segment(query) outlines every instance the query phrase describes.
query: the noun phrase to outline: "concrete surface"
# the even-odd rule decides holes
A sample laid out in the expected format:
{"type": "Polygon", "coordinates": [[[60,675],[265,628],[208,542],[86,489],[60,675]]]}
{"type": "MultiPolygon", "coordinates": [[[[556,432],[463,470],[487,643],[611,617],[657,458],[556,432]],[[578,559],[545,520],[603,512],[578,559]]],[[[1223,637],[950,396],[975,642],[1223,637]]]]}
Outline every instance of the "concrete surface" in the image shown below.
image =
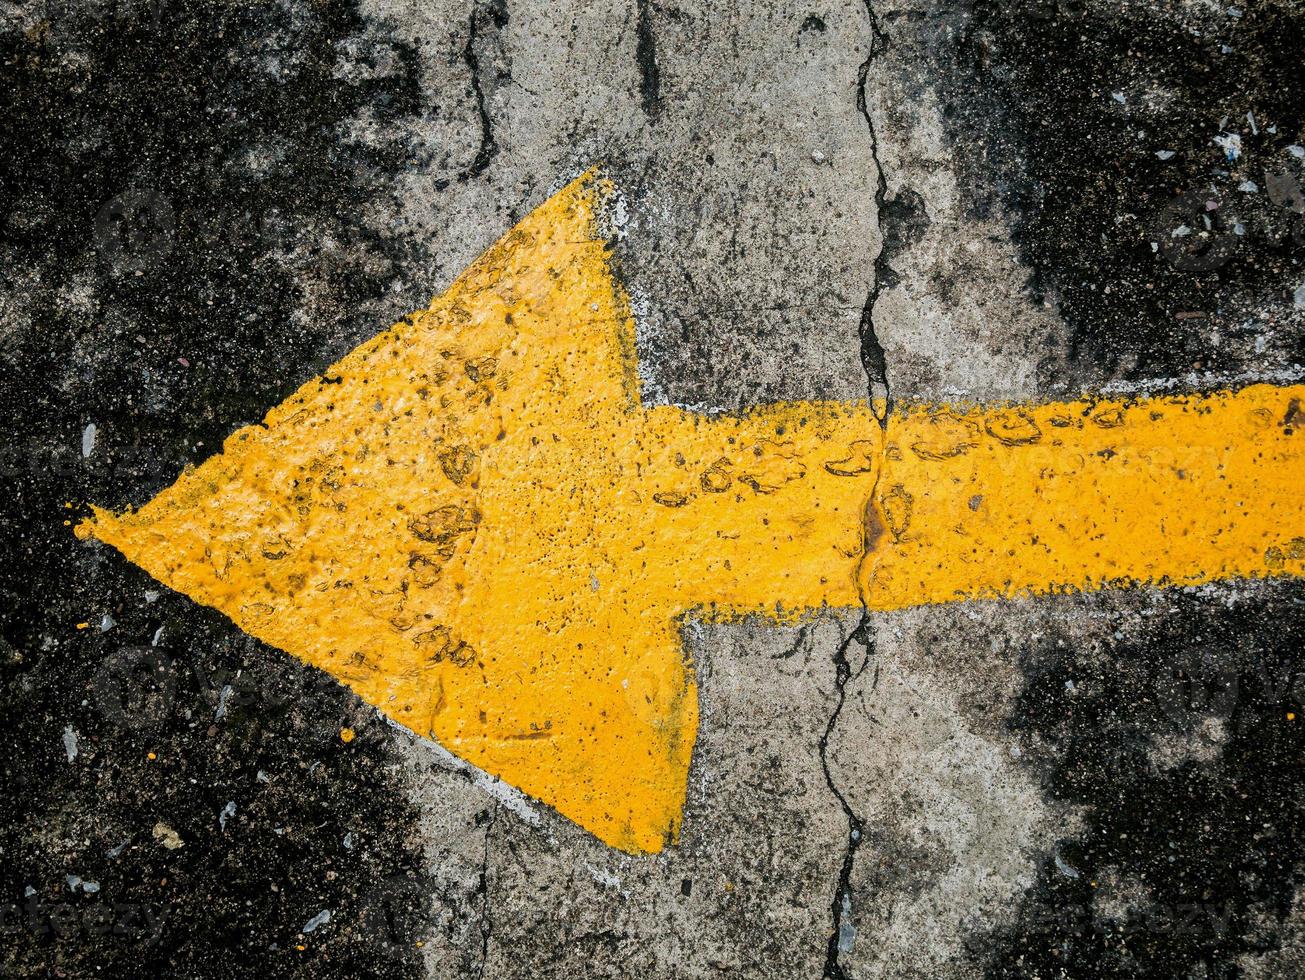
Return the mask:
{"type": "Polygon", "coordinates": [[[1305,593],[1292,581],[944,606],[859,618],[854,610],[819,613],[798,626],[685,624],[684,641],[698,668],[702,722],[680,844],[651,859],[619,855],[558,816],[386,725],[346,691],[68,532],[83,502],[141,503],[342,353],[432,297],[516,220],[597,159],[626,195],[620,270],[636,301],[646,399],[730,409],[786,397],[849,399],[886,385],[896,399],[980,401],[1300,380],[1304,331],[1302,9],[1294,2],[1108,4],[1092,0],[912,5],[290,2],[264,4],[51,2],[0,7],[5,138],[0,147],[0,348],[4,369],[3,776],[0,834],[0,965],[13,976],[1290,977],[1302,968],[1301,721],[1305,593]]]}

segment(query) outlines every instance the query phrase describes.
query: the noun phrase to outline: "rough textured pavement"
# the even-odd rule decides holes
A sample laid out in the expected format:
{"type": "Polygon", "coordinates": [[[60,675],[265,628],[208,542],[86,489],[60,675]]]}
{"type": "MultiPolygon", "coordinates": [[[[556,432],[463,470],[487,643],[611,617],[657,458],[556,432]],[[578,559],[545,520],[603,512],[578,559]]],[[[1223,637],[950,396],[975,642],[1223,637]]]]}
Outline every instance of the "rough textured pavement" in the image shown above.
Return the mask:
{"type": "Polygon", "coordinates": [[[146,500],[347,350],[439,293],[475,257],[559,186],[598,160],[623,192],[619,268],[635,304],[644,398],[713,411],[790,398],[982,401],[1214,388],[1305,377],[1305,100],[1300,89],[1305,11],[1298,3],[1059,0],[892,5],[300,2],[254,4],[56,0],[0,6],[0,361],[4,375],[3,783],[0,787],[0,972],[13,976],[1294,977],[1305,971],[1301,776],[1305,592],[1296,580],[948,605],[873,616],[825,610],[796,625],[684,623],[703,713],[679,844],[652,858],[621,855],[550,811],[395,730],[345,690],[69,531],[89,500],[118,507],[146,500]]]}

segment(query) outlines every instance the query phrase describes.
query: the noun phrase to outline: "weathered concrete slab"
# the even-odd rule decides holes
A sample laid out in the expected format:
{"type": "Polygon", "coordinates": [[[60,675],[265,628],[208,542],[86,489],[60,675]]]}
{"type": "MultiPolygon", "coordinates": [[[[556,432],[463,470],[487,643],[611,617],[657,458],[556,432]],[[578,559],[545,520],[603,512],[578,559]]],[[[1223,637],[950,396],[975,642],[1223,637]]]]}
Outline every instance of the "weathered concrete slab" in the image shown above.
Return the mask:
{"type": "Polygon", "coordinates": [[[702,718],[678,843],[652,858],[614,852],[555,812],[390,725],[343,688],[69,532],[88,504],[142,504],[347,351],[429,300],[550,193],[599,160],[622,192],[618,269],[634,300],[644,399],[718,411],[785,399],[850,400],[887,387],[900,402],[973,402],[1182,391],[1301,380],[1305,112],[1298,88],[1300,5],[1272,0],[1237,5],[1060,3],[832,6],[618,3],[101,3],[52,0],[0,12],[6,139],[0,149],[0,349],[4,374],[3,716],[9,747],[0,788],[0,964],[14,976],[164,975],[789,977],[1288,976],[1300,971],[1301,586],[1290,580],[936,606],[860,617],[855,609],[817,611],[799,624],[684,622],[684,648],[695,664],[702,718]]]}

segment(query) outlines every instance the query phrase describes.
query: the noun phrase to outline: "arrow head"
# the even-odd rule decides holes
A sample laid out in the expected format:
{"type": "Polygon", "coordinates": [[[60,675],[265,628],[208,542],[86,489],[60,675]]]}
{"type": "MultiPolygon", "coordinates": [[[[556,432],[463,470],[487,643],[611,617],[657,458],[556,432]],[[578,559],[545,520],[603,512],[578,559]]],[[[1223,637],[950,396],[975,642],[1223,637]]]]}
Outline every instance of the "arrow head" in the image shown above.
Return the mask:
{"type": "Polygon", "coordinates": [[[545,802],[613,846],[632,852],[659,851],[678,831],[697,720],[696,688],[683,656],[672,609],[615,576],[600,543],[621,538],[605,521],[625,464],[615,455],[619,426],[637,403],[630,314],[597,224],[604,184],[591,172],[557,193],[485,253],[433,304],[361,346],[268,413],[263,423],[234,432],[216,454],[137,511],[116,516],[100,509],[77,530],[112,545],[161,582],[225,613],[246,632],[332,674],[395,721],[545,802]]]}

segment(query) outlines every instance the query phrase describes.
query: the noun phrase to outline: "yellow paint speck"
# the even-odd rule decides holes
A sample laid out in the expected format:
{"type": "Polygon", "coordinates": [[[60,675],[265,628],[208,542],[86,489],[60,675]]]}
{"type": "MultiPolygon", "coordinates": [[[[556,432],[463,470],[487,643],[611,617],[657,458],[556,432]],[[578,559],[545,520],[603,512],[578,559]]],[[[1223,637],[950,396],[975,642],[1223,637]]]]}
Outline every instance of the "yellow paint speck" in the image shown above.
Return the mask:
{"type": "Polygon", "coordinates": [[[154,752],[147,753],[147,758],[151,761],[156,760],[157,756],[154,752]]]}
{"type": "Polygon", "coordinates": [[[1288,721],[1294,721],[1296,716],[1294,712],[1287,712],[1286,717],[1288,721]]]}
{"type": "Polygon", "coordinates": [[[90,624],[87,622],[83,622],[76,624],[76,630],[84,630],[88,628],[90,624]]]}
{"type": "Polygon", "coordinates": [[[345,727],[340,730],[339,736],[342,742],[348,744],[354,739],[355,733],[350,727],[345,727]]]}

